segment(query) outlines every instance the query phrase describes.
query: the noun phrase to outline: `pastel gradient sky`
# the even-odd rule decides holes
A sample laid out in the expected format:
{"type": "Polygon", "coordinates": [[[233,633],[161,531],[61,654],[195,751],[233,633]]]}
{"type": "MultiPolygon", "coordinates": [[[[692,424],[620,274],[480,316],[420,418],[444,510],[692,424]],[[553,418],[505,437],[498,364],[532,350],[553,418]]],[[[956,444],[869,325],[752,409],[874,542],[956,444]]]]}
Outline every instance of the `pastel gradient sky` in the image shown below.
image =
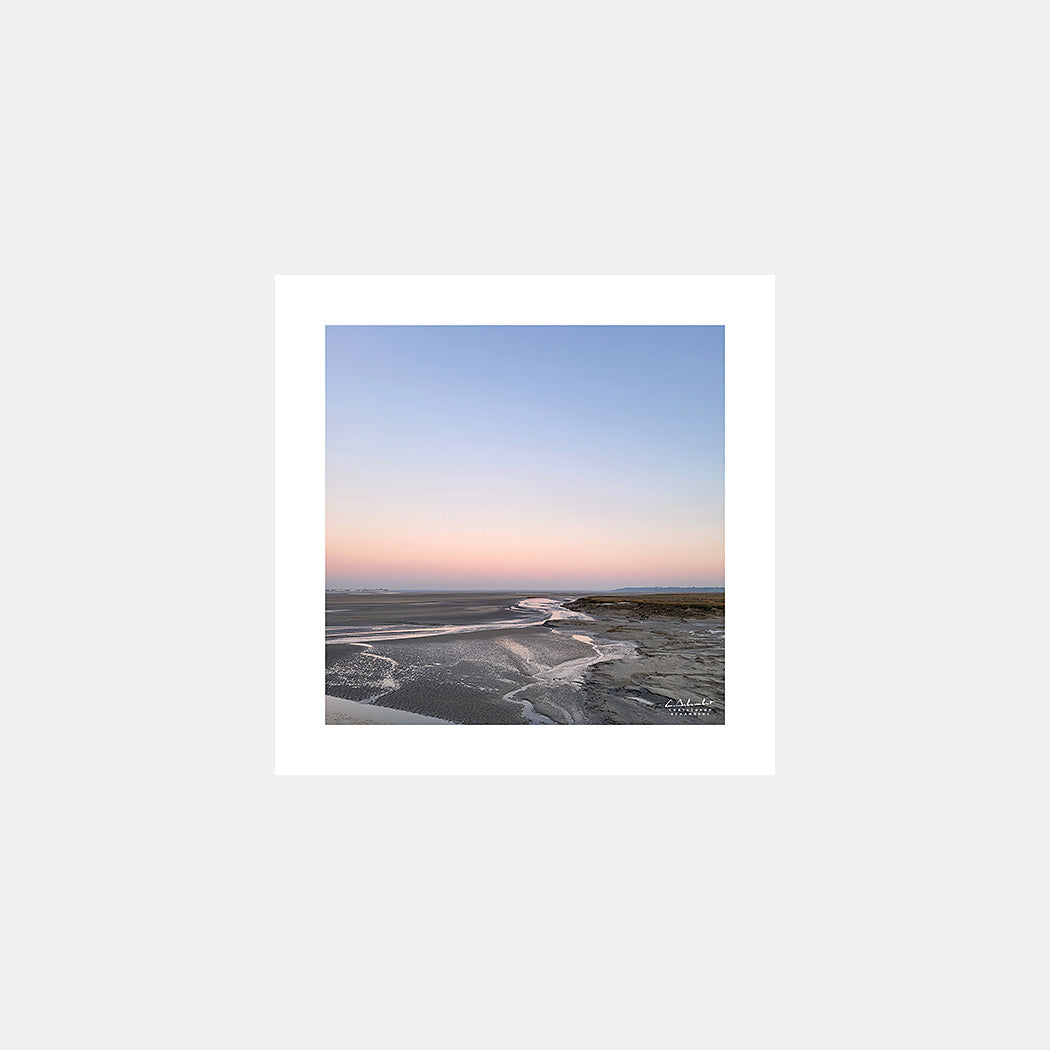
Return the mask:
{"type": "Polygon", "coordinates": [[[632,586],[722,586],[724,582],[724,327],[482,326],[327,327],[326,334],[326,495],[327,587],[604,590],[632,586]]]}

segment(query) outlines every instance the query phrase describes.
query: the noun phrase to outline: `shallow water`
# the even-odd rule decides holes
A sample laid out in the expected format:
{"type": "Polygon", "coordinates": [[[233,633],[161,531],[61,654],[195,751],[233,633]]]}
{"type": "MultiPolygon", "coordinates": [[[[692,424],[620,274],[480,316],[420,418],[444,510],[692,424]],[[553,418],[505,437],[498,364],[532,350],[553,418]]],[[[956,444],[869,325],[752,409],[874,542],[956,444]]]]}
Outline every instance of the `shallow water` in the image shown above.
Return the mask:
{"type": "Polygon", "coordinates": [[[385,596],[328,594],[326,598],[326,644],[338,644],[350,641],[368,642],[404,638],[420,638],[497,629],[513,629],[539,625],[550,619],[572,621],[589,621],[593,617],[561,608],[564,601],[572,601],[573,595],[538,597],[503,595],[448,594],[421,600],[415,596],[385,596]]]}

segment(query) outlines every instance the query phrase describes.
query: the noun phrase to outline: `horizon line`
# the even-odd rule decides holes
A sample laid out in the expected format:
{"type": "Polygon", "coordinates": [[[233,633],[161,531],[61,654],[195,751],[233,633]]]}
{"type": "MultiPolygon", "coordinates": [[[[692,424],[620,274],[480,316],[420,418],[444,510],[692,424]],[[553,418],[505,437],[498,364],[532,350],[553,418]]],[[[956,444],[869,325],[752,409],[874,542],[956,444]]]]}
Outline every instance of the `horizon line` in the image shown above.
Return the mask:
{"type": "Polygon", "coordinates": [[[428,591],[453,592],[514,592],[528,590],[556,590],[566,592],[584,590],[616,591],[625,590],[685,590],[708,589],[725,590],[725,583],[720,584],[671,585],[627,585],[615,587],[604,586],[584,587],[567,587],[563,585],[541,586],[494,586],[452,587],[428,586],[370,587],[326,586],[324,590],[365,591],[379,592],[383,591],[394,593],[400,592],[407,593],[428,591]]]}

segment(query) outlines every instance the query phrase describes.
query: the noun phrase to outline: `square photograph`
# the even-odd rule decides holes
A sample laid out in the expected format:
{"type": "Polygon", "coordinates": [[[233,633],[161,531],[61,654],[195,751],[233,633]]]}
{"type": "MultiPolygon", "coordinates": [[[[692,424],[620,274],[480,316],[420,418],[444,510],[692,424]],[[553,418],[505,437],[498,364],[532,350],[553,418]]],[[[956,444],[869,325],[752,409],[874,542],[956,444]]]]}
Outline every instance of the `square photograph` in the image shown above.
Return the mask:
{"type": "Polygon", "coordinates": [[[330,725],[394,724],[567,725],[725,725],[725,326],[586,326],[328,325],[325,330],[325,722],[330,725]]]}

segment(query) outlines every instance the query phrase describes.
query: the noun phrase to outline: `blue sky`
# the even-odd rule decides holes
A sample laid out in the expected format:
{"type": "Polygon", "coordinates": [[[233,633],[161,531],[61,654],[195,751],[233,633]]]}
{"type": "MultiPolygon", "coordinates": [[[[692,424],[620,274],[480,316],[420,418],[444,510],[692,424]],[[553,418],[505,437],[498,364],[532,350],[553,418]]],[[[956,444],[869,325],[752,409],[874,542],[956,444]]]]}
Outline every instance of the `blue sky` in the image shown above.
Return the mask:
{"type": "Polygon", "coordinates": [[[326,371],[328,586],[447,587],[585,587],[722,585],[723,576],[724,444],[724,329],[720,327],[428,327],[328,327],[326,371]]]}

